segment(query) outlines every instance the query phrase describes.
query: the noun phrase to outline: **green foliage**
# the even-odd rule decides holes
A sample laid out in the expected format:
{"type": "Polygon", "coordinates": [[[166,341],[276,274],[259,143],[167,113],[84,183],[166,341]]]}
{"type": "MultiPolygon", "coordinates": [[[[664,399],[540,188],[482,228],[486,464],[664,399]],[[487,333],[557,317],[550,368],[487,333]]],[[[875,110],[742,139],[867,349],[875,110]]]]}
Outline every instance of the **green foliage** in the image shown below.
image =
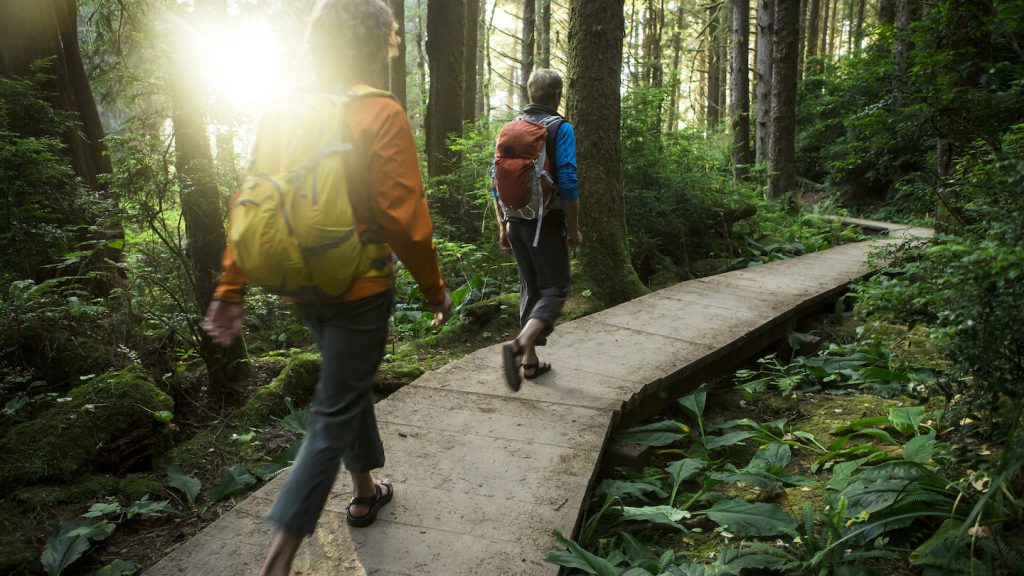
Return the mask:
{"type": "Polygon", "coordinates": [[[733,185],[729,162],[729,145],[722,136],[707,140],[702,130],[688,130],[665,133],[662,128],[662,111],[669,94],[667,89],[653,89],[633,86],[625,95],[622,106],[622,149],[625,211],[632,263],[643,281],[649,282],[652,277],[668,268],[686,269],[691,262],[729,251],[731,239],[730,223],[725,215],[741,205],[750,203],[758,196],[752,187],[740,189],[733,185]]]}
{"type": "Polygon", "coordinates": [[[194,507],[196,499],[201,489],[201,481],[184,473],[178,465],[170,465],[166,471],[166,482],[167,486],[176,490],[186,497],[189,506],[194,507]]]}
{"type": "Polygon", "coordinates": [[[98,199],[79,182],[66,156],[62,136],[75,133],[78,129],[74,117],[54,109],[42,87],[52,79],[40,72],[49,62],[37,63],[33,73],[24,78],[0,76],[0,200],[0,276],[44,279],[47,265],[73,249],[77,238],[95,215],[98,199]]]}
{"type": "Polygon", "coordinates": [[[257,483],[257,479],[246,469],[244,465],[239,463],[224,469],[221,474],[214,482],[209,497],[211,503],[215,503],[227,497],[242,491],[251,486],[257,483]]]}
{"type": "Polygon", "coordinates": [[[29,484],[48,479],[68,480],[92,466],[102,465],[104,449],[117,439],[136,434],[140,437],[152,438],[157,449],[163,444],[160,439],[167,427],[154,420],[153,412],[173,409],[173,401],[147,377],[131,369],[92,378],[70,391],[66,397],[57,398],[50,409],[36,419],[17,425],[0,440],[0,486],[7,488],[29,484]]]}
{"type": "MultiPolygon", "coordinates": [[[[168,510],[169,501],[150,501],[148,495],[125,508],[113,499],[93,504],[89,511],[81,516],[86,520],[75,520],[63,522],[54,534],[49,537],[40,558],[43,568],[49,576],[58,576],[91,548],[94,543],[102,541],[110,537],[118,525],[140,515],[152,516],[165,514],[168,510]]],[[[132,574],[136,569],[133,562],[118,561],[101,569],[99,573],[112,574],[132,574]]]]}

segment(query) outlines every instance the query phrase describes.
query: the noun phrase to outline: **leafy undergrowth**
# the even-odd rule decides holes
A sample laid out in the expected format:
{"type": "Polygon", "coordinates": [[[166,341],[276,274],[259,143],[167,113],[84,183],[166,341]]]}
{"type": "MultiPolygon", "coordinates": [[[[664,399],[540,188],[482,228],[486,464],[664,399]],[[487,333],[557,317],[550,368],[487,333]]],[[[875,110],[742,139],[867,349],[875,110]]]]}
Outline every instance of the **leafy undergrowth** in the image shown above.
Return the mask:
{"type": "Polygon", "coordinates": [[[774,573],[807,575],[1016,574],[1024,570],[1019,497],[1005,483],[998,494],[989,490],[993,478],[958,465],[958,450],[991,455],[994,447],[957,443],[938,403],[919,403],[898,395],[922,389],[935,374],[919,341],[898,353],[864,342],[829,346],[818,355],[785,363],[772,356],[761,360],[759,369],[739,371],[732,386],[727,381],[710,393],[703,386],[656,420],[618,433],[617,440],[655,447],[654,462],[641,469],[621,468],[598,484],[577,542],[556,534],[560,548],[547,554],[548,561],[573,569],[568,573],[622,576],[690,576],[774,573]]]}

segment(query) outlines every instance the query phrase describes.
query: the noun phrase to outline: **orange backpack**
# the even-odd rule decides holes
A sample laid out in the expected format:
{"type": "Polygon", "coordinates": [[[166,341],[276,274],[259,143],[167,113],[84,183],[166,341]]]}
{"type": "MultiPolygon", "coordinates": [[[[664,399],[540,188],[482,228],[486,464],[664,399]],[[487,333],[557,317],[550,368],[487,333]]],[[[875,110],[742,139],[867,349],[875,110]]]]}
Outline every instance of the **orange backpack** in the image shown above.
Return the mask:
{"type": "Polygon", "coordinates": [[[530,220],[537,219],[538,223],[534,247],[539,239],[540,224],[545,213],[557,205],[556,184],[550,168],[554,163],[552,156],[554,137],[565,118],[558,115],[552,115],[538,119],[524,116],[505,124],[498,137],[495,150],[494,178],[499,202],[506,217],[511,217],[530,220]]]}

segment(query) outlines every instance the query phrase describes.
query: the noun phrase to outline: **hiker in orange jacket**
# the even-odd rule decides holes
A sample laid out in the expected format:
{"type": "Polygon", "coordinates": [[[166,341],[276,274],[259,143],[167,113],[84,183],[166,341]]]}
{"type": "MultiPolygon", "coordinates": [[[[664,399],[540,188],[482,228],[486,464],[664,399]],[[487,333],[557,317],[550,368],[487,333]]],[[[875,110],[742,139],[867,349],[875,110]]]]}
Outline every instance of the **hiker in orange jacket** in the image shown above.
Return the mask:
{"type": "MultiPolygon", "coordinates": [[[[345,294],[330,302],[297,302],[297,311],[315,338],[322,355],[321,373],[310,412],[310,425],[294,465],[267,518],[278,529],[260,576],[287,575],[303,538],[313,533],[342,461],[353,479],[353,496],[347,511],[348,524],[358,527],[371,525],[381,507],[390,501],[395,490],[389,479],[374,480],[370,471],[384,465],[384,454],[375,418],[371,389],[374,374],[384,355],[394,282],[389,264],[383,273],[379,268],[355,280],[345,294]]],[[[452,304],[440,273],[414,140],[405,111],[391,97],[352,98],[345,110],[346,132],[354,147],[345,156],[348,190],[360,233],[370,243],[386,243],[411,272],[436,316],[435,326],[448,321],[452,304]]],[[[395,23],[389,7],[381,0],[320,0],[311,19],[308,33],[312,63],[321,90],[345,95],[356,85],[366,84],[396,51],[395,23]]],[[[224,255],[220,283],[202,326],[216,342],[226,346],[241,334],[243,289],[246,282],[229,245],[224,255]]],[[[261,172],[259,133],[250,171],[261,172]]],[[[279,118],[274,129],[289,129],[279,118]]]]}

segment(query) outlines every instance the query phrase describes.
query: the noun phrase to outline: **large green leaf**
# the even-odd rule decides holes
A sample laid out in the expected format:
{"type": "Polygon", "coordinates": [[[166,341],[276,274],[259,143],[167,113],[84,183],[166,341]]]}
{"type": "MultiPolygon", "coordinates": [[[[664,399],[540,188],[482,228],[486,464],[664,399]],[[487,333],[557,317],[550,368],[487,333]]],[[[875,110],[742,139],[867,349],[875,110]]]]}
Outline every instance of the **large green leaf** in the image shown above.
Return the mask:
{"type": "Polygon", "coordinates": [[[756,435],[752,432],[736,431],[719,436],[706,436],[704,444],[706,448],[709,452],[713,450],[734,445],[756,435]]]}
{"type": "Polygon", "coordinates": [[[196,498],[201,489],[201,481],[184,473],[178,465],[171,465],[166,470],[166,485],[180,492],[185,496],[190,507],[194,506],[196,498]]]}
{"type": "Polygon", "coordinates": [[[787,533],[796,527],[797,522],[776,504],[770,503],[754,503],[737,500],[725,500],[716,503],[707,510],[707,516],[716,523],[726,528],[731,532],[740,536],[769,536],[787,533]]]}
{"type": "Polygon", "coordinates": [[[889,422],[895,428],[904,436],[909,436],[916,435],[919,427],[925,416],[926,412],[924,406],[893,406],[889,408],[889,422]]]}
{"type": "Polygon", "coordinates": [[[606,560],[591,553],[584,549],[575,542],[564,537],[560,532],[556,531],[555,537],[559,544],[566,547],[566,551],[552,551],[545,554],[544,558],[549,562],[565,567],[578,569],[594,576],[619,576],[620,570],[606,560]]]}
{"type": "Polygon", "coordinates": [[[639,521],[645,521],[657,524],[672,526],[681,530],[685,531],[685,527],[678,523],[679,520],[691,517],[688,511],[679,509],[671,506],[647,506],[645,507],[625,507],[621,508],[621,512],[623,520],[639,521]]]}
{"type": "Polygon", "coordinates": [[[48,538],[40,558],[41,563],[48,576],[58,576],[71,564],[83,555],[91,546],[91,542],[103,540],[110,536],[116,526],[112,522],[92,519],[76,520],[61,523],[57,531],[48,538]]]}
{"type": "Polygon", "coordinates": [[[669,473],[673,480],[673,487],[677,488],[681,483],[691,479],[706,466],[706,461],[697,459],[687,458],[670,463],[665,469],[669,473]]]}
{"type": "Polygon", "coordinates": [[[917,436],[909,440],[903,447],[903,456],[905,460],[922,463],[930,461],[936,452],[936,434],[933,429],[928,435],[917,436]]]}
{"type": "Polygon", "coordinates": [[[215,503],[231,495],[238,493],[255,484],[258,481],[247,471],[243,465],[239,463],[223,470],[221,474],[214,483],[210,495],[210,502],[215,503]]]}
{"type": "Polygon", "coordinates": [[[706,405],[706,389],[702,386],[692,394],[679,399],[678,402],[681,406],[688,410],[696,419],[701,419],[706,405]]]}
{"type": "Polygon", "coordinates": [[[763,446],[755,453],[747,467],[748,471],[759,470],[768,470],[771,468],[785,468],[791,460],[792,452],[789,445],[779,442],[774,442],[763,446]]]}
{"type": "Polygon", "coordinates": [[[643,482],[636,482],[623,480],[605,479],[598,486],[595,490],[595,495],[610,494],[618,497],[629,496],[639,499],[645,499],[646,495],[653,493],[659,498],[665,498],[669,494],[657,486],[643,482]]]}
{"type": "Polygon", "coordinates": [[[615,435],[615,438],[623,442],[658,447],[665,446],[684,437],[690,429],[684,424],[670,420],[664,420],[628,429],[615,435]]]}

